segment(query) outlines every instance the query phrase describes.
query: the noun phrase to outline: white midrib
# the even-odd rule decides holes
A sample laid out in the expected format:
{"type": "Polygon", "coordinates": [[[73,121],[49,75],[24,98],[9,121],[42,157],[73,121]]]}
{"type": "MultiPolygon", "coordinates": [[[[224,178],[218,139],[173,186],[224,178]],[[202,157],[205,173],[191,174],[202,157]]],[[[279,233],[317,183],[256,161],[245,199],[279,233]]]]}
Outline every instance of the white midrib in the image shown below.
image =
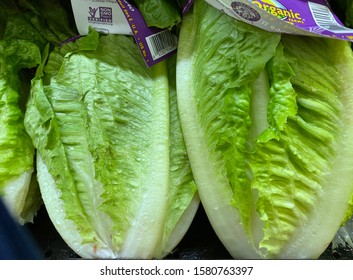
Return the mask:
{"type": "MultiPolygon", "coordinates": [[[[125,258],[129,259],[133,258],[150,259],[159,257],[163,249],[161,246],[167,212],[168,202],[169,178],[169,146],[170,142],[169,135],[169,96],[166,91],[168,87],[168,81],[166,75],[160,75],[155,80],[154,97],[153,124],[151,134],[151,146],[149,151],[147,167],[143,179],[141,190],[141,196],[138,210],[133,220],[124,240],[119,254],[119,258],[125,258]]],[[[166,73],[164,62],[156,67],[161,67],[160,73],[166,73]]]]}

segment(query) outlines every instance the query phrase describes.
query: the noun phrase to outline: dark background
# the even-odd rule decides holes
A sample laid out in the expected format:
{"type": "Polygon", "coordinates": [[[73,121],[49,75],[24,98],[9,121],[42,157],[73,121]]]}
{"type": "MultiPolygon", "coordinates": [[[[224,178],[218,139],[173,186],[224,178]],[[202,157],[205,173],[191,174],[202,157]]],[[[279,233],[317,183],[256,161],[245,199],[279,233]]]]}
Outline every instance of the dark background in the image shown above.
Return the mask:
{"type": "MultiPolygon", "coordinates": [[[[213,259],[232,259],[232,258],[220,241],[213,230],[201,204],[194,219],[194,220],[185,236],[172,253],[167,256],[166,259],[200,260],[213,259]]],[[[76,259],[80,257],[73,252],[63,240],[55,229],[48,216],[44,206],[43,205],[35,219],[33,224],[27,224],[26,226],[41,250],[41,253],[44,259],[52,260],[63,259],[76,259]]],[[[345,248],[339,248],[332,250],[331,244],[319,259],[335,260],[342,259],[353,259],[353,249],[345,248]]]]}

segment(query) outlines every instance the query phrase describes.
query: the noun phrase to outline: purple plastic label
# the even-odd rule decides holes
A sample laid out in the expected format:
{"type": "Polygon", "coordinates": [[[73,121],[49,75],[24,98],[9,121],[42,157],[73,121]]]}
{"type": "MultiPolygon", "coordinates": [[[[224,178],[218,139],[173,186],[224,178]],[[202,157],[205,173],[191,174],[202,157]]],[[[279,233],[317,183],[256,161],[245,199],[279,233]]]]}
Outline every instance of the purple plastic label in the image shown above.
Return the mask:
{"type": "Polygon", "coordinates": [[[140,11],[132,4],[126,0],[116,0],[116,1],[122,10],[130,27],[141,54],[144,59],[147,66],[150,67],[159,62],[169,57],[176,52],[177,40],[176,35],[167,30],[160,29],[147,26],[140,11]]]}
{"type": "Polygon", "coordinates": [[[331,36],[349,40],[353,38],[352,35],[353,30],[346,27],[332,11],[330,8],[328,3],[324,0],[300,1],[290,1],[286,0],[278,1],[273,0],[271,1],[251,1],[252,3],[276,17],[289,23],[313,33],[331,36]]]}
{"type": "Polygon", "coordinates": [[[353,30],[345,26],[333,12],[326,0],[312,0],[308,1],[302,0],[298,1],[288,0],[240,0],[236,1],[228,0],[205,0],[210,4],[235,18],[269,31],[283,33],[287,33],[301,35],[307,35],[325,37],[329,37],[337,39],[353,41],[353,30]]]}

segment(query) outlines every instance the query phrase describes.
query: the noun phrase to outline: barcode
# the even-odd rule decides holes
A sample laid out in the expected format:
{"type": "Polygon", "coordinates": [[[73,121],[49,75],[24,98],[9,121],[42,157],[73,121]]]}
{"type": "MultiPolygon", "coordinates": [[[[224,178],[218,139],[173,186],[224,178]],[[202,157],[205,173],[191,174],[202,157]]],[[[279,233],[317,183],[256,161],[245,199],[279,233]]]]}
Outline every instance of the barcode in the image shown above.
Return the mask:
{"type": "Polygon", "coordinates": [[[309,1],[308,3],[314,20],[318,26],[326,30],[331,31],[337,33],[344,33],[351,32],[352,30],[340,24],[335,18],[333,14],[327,6],[316,3],[311,2],[309,1]]]}
{"type": "Polygon", "coordinates": [[[151,53],[153,60],[155,60],[173,51],[177,48],[177,38],[174,34],[167,30],[164,30],[160,32],[147,37],[146,38],[147,44],[151,53]]]}

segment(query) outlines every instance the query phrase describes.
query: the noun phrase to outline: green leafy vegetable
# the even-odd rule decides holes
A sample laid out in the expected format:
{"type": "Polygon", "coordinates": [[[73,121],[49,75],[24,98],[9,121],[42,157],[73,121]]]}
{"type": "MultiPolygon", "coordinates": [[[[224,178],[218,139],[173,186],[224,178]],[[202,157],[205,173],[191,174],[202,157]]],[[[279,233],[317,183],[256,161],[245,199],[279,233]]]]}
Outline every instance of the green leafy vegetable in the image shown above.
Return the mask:
{"type": "Polygon", "coordinates": [[[52,44],[56,45],[61,43],[77,34],[75,27],[74,21],[72,18],[72,13],[68,12],[71,10],[67,7],[67,1],[43,0],[19,0],[19,6],[27,11],[26,17],[37,30],[46,40],[52,44]]]}
{"type": "Polygon", "coordinates": [[[175,102],[175,86],[171,83],[173,75],[168,73],[166,62],[158,64],[150,69],[146,67],[132,38],[119,35],[98,36],[97,31],[91,30],[89,35],[67,45],[63,53],[58,47],[50,54],[48,62],[40,67],[32,83],[31,96],[25,117],[25,125],[38,152],[38,179],[43,199],[52,222],[69,246],[84,258],[160,258],[169,253],[180,240],[189,226],[198,206],[198,200],[181,133],[175,102]]]}
{"type": "Polygon", "coordinates": [[[177,85],[178,103],[182,127],[192,169],[202,202],[211,223],[224,245],[235,258],[316,258],[324,251],[341,225],[351,214],[353,186],[353,152],[352,148],[353,122],[351,115],[353,103],[353,89],[349,81],[353,74],[353,56],[348,42],[338,40],[277,34],[268,32],[230,18],[202,1],[195,1],[193,12],[184,18],[179,39],[177,73],[177,85]]]}
{"type": "Polygon", "coordinates": [[[0,47],[0,129],[1,133],[0,138],[0,195],[14,218],[21,224],[28,222],[32,222],[35,215],[41,204],[41,199],[38,186],[34,174],[35,174],[34,157],[35,151],[31,139],[25,130],[23,122],[24,118],[24,110],[29,90],[29,85],[31,77],[30,70],[40,64],[41,58],[41,50],[44,46],[46,42],[33,26],[27,21],[25,15],[13,1],[3,1],[1,7],[1,15],[0,32],[1,36],[0,47]]]}
{"type": "Polygon", "coordinates": [[[145,21],[148,26],[161,28],[164,29],[170,29],[177,25],[181,22],[181,10],[178,4],[175,0],[169,1],[171,0],[162,0],[164,1],[156,0],[135,0],[134,2],[143,16],[145,21]]]}

